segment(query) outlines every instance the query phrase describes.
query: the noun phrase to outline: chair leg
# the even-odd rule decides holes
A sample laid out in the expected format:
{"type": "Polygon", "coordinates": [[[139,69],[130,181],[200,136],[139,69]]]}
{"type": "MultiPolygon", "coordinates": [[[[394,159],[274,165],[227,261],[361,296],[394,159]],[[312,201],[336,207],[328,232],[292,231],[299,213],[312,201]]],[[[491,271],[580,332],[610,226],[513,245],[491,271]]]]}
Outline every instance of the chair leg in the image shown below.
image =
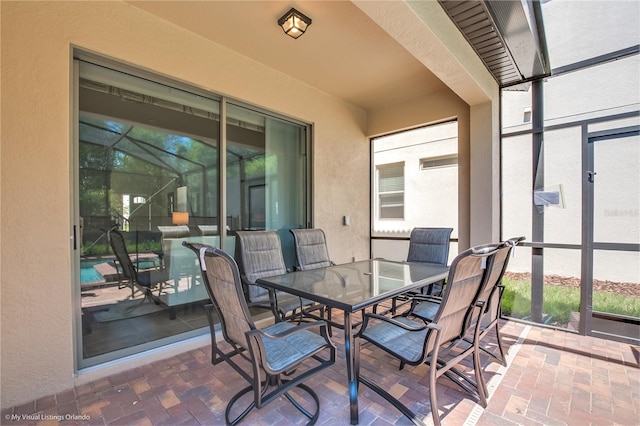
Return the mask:
{"type": "Polygon", "coordinates": [[[143,299],[138,303],[129,307],[126,308],[126,311],[130,312],[131,311],[142,305],[147,299],[153,300],[152,296],[151,298],[150,290],[145,290],[143,299]]]}
{"type": "Polygon", "coordinates": [[[438,407],[437,400],[436,390],[437,374],[436,376],[437,368],[437,362],[433,362],[430,366],[429,377],[430,397],[430,401],[433,421],[435,426],[439,426],[441,425],[438,407]]]}
{"type": "Polygon", "coordinates": [[[484,408],[486,408],[487,404],[488,391],[484,377],[480,360],[480,351],[478,345],[474,344],[475,348],[473,352],[473,365],[476,383],[476,386],[480,404],[484,408]]]}
{"type": "Polygon", "coordinates": [[[247,386],[238,393],[231,399],[227,405],[225,412],[225,416],[226,424],[233,426],[240,422],[255,406],[255,402],[253,400],[235,419],[231,420],[229,418],[230,413],[233,406],[238,400],[248,393],[253,391],[253,386],[247,386]]]}
{"type": "Polygon", "coordinates": [[[320,407],[320,401],[318,395],[308,386],[302,383],[295,384],[291,389],[296,388],[301,389],[309,395],[315,404],[315,413],[309,411],[304,407],[290,394],[290,390],[283,393],[275,392],[268,393],[270,387],[277,387],[288,384],[289,380],[281,380],[279,376],[270,376],[266,381],[251,385],[244,388],[235,395],[228,403],[225,412],[225,416],[226,424],[233,426],[237,424],[245,418],[253,408],[260,408],[266,405],[279,396],[283,395],[297,409],[309,419],[308,425],[314,425],[317,421],[319,417],[320,407]],[[254,398],[243,411],[232,420],[230,419],[231,411],[236,403],[249,392],[254,392],[254,398]]]}
{"type": "Polygon", "coordinates": [[[507,362],[505,354],[502,343],[502,339],[499,328],[499,320],[496,320],[495,328],[496,336],[497,343],[500,355],[500,356],[499,360],[502,365],[506,367],[507,366],[507,362]]]}
{"type": "Polygon", "coordinates": [[[292,405],[305,415],[309,419],[308,425],[313,425],[316,423],[319,416],[320,408],[320,402],[318,397],[316,393],[310,388],[304,384],[298,384],[296,387],[300,388],[307,392],[314,400],[316,405],[316,409],[315,413],[311,413],[303,407],[287,392],[283,395],[290,401],[292,405]]]}

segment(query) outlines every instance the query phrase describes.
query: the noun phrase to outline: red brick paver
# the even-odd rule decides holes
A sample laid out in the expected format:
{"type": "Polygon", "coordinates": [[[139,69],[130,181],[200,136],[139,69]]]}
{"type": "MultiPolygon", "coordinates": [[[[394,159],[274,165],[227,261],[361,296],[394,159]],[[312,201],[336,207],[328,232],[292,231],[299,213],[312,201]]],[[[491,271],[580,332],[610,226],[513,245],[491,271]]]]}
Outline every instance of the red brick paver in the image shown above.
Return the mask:
{"type": "MultiPolygon", "coordinates": [[[[504,342],[509,351],[509,364],[506,368],[483,357],[490,389],[490,398],[486,409],[481,409],[474,399],[443,378],[438,383],[438,402],[444,425],[630,425],[640,425],[640,373],[633,347],[627,344],[505,321],[502,328],[504,342]]],[[[226,402],[246,384],[227,364],[210,365],[210,347],[204,347],[164,360],[155,362],[2,411],[2,425],[223,425],[226,402]]],[[[364,374],[382,382],[389,391],[423,418],[428,425],[432,422],[428,383],[428,366],[398,368],[398,362],[370,345],[362,347],[362,367],[364,374]]],[[[306,382],[319,394],[321,402],[319,425],[349,425],[349,410],[345,375],[344,355],[339,351],[336,365],[306,382]]],[[[366,386],[361,386],[359,394],[360,425],[408,425],[412,423],[366,386]]],[[[240,425],[305,425],[305,420],[284,400],[278,400],[259,410],[254,410],[240,425]]],[[[334,338],[340,346],[340,337],[334,338]]]]}

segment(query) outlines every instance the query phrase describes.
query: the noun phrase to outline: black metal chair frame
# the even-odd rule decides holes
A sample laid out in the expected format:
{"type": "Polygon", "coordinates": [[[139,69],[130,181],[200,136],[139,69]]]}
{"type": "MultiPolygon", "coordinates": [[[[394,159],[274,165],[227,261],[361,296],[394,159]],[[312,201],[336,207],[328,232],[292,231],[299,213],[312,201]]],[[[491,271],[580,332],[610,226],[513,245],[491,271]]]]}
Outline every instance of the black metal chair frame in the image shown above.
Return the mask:
{"type": "Polygon", "coordinates": [[[147,274],[149,279],[144,282],[140,277],[140,273],[133,263],[127,250],[125,240],[121,232],[116,229],[111,229],[106,233],[113,252],[116,257],[115,267],[120,275],[119,265],[126,280],[131,288],[131,299],[135,294],[136,286],[144,295],[142,302],[148,298],[156,303],[160,301],[153,295],[152,291],[157,285],[159,288],[158,295],[162,292],[163,286],[166,282],[168,278],[162,269],[155,271],[142,271],[147,274]]]}
{"type": "MultiPolygon", "coordinates": [[[[448,279],[439,309],[432,322],[421,321],[417,322],[403,315],[389,317],[373,313],[365,315],[362,327],[359,333],[358,345],[364,339],[399,359],[402,367],[406,364],[415,365],[425,363],[430,366],[429,373],[430,400],[434,425],[440,425],[436,392],[436,383],[438,378],[444,375],[450,379],[457,385],[476,398],[483,407],[487,405],[484,381],[475,354],[478,350],[477,339],[473,340],[474,344],[470,345],[463,339],[470,325],[480,314],[482,306],[477,304],[478,298],[487,284],[494,257],[499,246],[492,245],[469,249],[458,255],[452,263],[448,279]],[[456,314],[455,322],[453,330],[446,317],[441,323],[441,316],[449,315],[448,301],[455,307],[459,302],[455,296],[450,296],[452,292],[457,291],[457,286],[471,279],[456,279],[457,266],[470,256],[479,258],[484,265],[482,272],[474,276],[476,283],[470,289],[473,293],[469,292],[468,297],[471,301],[464,311],[464,315],[456,314]],[[422,345],[421,354],[414,359],[406,358],[398,348],[392,351],[367,333],[371,320],[377,320],[382,324],[386,323],[397,332],[406,337],[415,345],[422,345]],[[455,367],[468,356],[473,356],[475,381],[468,377],[455,367]],[[446,332],[450,336],[444,338],[446,332]]],[[[422,420],[406,406],[373,381],[361,375],[358,368],[357,376],[359,381],[374,390],[398,409],[416,425],[423,425],[422,420]]]]}
{"type": "Polygon", "coordinates": [[[229,400],[225,412],[226,425],[235,425],[245,418],[253,408],[261,408],[277,398],[283,395],[301,412],[309,419],[308,425],[314,425],[319,416],[320,404],[317,394],[308,386],[302,382],[335,363],[336,348],[329,338],[326,323],[320,321],[295,325],[288,322],[278,322],[264,329],[257,329],[250,315],[243,289],[238,267],[234,259],[223,251],[203,244],[183,242],[184,246],[191,249],[198,257],[203,279],[212,303],[205,306],[210,329],[212,350],[211,361],[214,366],[225,361],[250,384],[242,389],[229,400]],[[225,311],[215,296],[206,264],[206,257],[217,257],[222,259],[231,271],[235,285],[237,301],[246,321],[247,330],[245,333],[246,341],[237,342],[228,331],[225,311]],[[266,346],[268,342],[284,341],[302,333],[324,339],[324,344],[303,356],[298,357],[276,369],[272,369],[268,361],[270,349],[266,346]],[[300,388],[314,399],[316,409],[312,414],[288,393],[295,387],[300,388]],[[232,420],[229,418],[235,405],[243,396],[253,391],[253,401],[232,420]],[[231,346],[231,350],[227,351],[217,343],[214,312],[219,319],[223,339],[231,346]],[[244,370],[235,360],[237,355],[252,365],[252,375],[244,370]],[[302,368],[302,362],[315,361],[313,366],[307,365],[302,368]],[[324,359],[319,353],[326,350],[330,352],[324,359]],[[318,333],[312,333],[310,329],[317,329],[318,333]],[[283,379],[283,375],[289,378],[283,379]]]}

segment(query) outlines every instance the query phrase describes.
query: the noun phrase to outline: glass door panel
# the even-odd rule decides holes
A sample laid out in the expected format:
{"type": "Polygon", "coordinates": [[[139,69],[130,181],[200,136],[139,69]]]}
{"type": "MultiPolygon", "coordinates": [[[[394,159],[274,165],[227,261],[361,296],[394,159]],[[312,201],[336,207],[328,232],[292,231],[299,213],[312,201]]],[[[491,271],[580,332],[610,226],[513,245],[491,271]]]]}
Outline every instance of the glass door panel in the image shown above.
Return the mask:
{"type": "Polygon", "coordinates": [[[624,136],[613,135],[609,138],[595,140],[593,144],[594,175],[593,179],[594,201],[594,243],[640,243],[640,137],[636,134],[624,136]]]}
{"type": "MultiPolygon", "coordinates": [[[[295,263],[295,254],[292,236],[288,229],[307,227],[307,185],[306,126],[286,121],[236,105],[229,104],[227,108],[227,225],[231,235],[236,230],[276,230],[280,236],[285,264],[291,269],[295,263]]],[[[230,254],[235,241],[224,247],[230,254]]]]}
{"type": "MultiPolygon", "coordinates": [[[[579,247],[582,237],[582,194],[581,187],[582,165],[580,161],[574,161],[582,156],[582,131],[581,127],[577,126],[556,130],[546,131],[544,135],[544,173],[543,194],[548,194],[539,198],[534,195],[534,202],[537,208],[544,208],[544,243],[567,244],[576,245],[576,250],[579,254],[579,247]]],[[[579,278],[579,275],[571,275],[579,278]]]]}
{"type": "Polygon", "coordinates": [[[194,254],[181,245],[184,239],[218,246],[218,183],[219,103],[215,100],[82,61],[79,66],[78,97],[77,191],[80,228],[78,258],[81,280],[79,284],[82,329],[79,362],[80,367],[90,366],[206,332],[207,321],[201,306],[208,296],[200,278],[194,254]],[[116,257],[109,238],[116,229],[123,236],[126,253],[133,262],[135,273],[126,274],[116,257]],[[144,281],[152,281],[152,288],[145,288],[144,281]]]}
{"type": "Polygon", "coordinates": [[[592,304],[591,331],[617,335],[640,340],[640,253],[638,249],[640,242],[640,138],[637,130],[625,133],[617,133],[591,138],[590,143],[593,165],[592,170],[587,171],[589,184],[593,192],[593,221],[592,242],[594,249],[591,275],[592,279],[592,304]]]}

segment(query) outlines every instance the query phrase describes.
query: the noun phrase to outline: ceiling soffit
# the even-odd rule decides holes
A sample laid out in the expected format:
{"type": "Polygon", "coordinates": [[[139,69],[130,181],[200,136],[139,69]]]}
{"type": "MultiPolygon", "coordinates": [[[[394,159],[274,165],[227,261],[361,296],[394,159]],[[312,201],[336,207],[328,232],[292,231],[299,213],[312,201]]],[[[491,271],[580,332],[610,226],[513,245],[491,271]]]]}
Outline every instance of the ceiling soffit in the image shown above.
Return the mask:
{"type": "Polygon", "coordinates": [[[507,86],[549,74],[550,70],[541,20],[541,14],[535,12],[536,3],[527,3],[529,9],[525,10],[521,1],[479,0],[439,0],[439,2],[452,21],[458,28],[479,56],[501,87],[507,86]]]}

